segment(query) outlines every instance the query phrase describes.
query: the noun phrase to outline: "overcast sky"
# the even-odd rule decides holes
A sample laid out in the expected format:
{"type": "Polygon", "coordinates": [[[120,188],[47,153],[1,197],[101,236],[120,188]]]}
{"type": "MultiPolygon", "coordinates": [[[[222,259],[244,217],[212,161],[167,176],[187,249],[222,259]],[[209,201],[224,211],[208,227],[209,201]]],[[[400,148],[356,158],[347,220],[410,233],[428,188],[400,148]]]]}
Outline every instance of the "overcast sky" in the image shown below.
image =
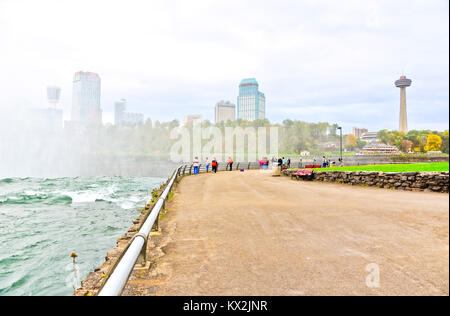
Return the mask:
{"type": "Polygon", "coordinates": [[[141,112],[154,120],[182,119],[186,114],[203,114],[204,118],[213,120],[215,103],[223,99],[236,103],[239,81],[244,78],[255,77],[266,96],[266,116],[272,122],[280,122],[286,118],[315,122],[322,121],[341,124],[349,132],[353,126],[366,127],[373,130],[398,128],[399,104],[399,89],[395,88],[394,81],[404,72],[413,82],[407,93],[409,129],[449,129],[449,0],[382,0],[378,1],[344,0],[279,0],[275,1],[231,0],[98,1],[92,0],[0,0],[0,106],[19,105],[46,106],[46,85],[57,85],[62,87],[62,105],[66,119],[70,119],[72,75],[78,71],[98,72],[102,80],[102,105],[104,122],[113,122],[113,102],[123,97],[128,100],[128,111],[141,112]]]}

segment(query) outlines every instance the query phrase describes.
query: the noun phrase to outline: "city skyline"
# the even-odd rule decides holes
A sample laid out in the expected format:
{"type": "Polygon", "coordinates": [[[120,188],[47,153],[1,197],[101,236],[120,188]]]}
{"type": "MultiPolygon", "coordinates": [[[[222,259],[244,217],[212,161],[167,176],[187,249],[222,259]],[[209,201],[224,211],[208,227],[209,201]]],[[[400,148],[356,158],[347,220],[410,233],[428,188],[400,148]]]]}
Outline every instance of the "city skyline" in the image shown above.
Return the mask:
{"type": "MultiPolygon", "coordinates": [[[[117,125],[118,110],[117,105],[122,102],[124,105],[123,109],[121,110],[125,116],[121,119],[125,122],[126,121],[134,124],[140,121],[144,121],[147,119],[152,119],[152,117],[144,115],[144,113],[131,113],[125,112],[127,100],[121,97],[120,101],[115,101],[114,106],[113,119],[111,120],[104,121],[102,117],[102,108],[100,105],[100,119],[102,124],[106,124],[108,123],[117,125]]],[[[407,125],[406,100],[402,91],[401,95],[400,106],[399,123],[398,127],[391,130],[398,130],[407,133],[408,131],[407,125]]],[[[213,123],[217,123],[217,106],[221,104],[230,106],[234,106],[235,115],[235,119],[242,119],[251,121],[254,119],[247,119],[239,116],[238,108],[239,102],[239,96],[237,96],[237,105],[236,105],[228,101],[220,101],[215,104],[214,109],[214,114],[212,119],[201,114],[203,120],[207,120],[213,123]]],[[[47,88],[47,102],[54,102],[52,106],[57,106],[58,109],[61,109],[59,100],[61,95],[61,88],[58,86],[53,86],[49,85],[47,88]],[[58,101],[50,101],[49,92],[58,94],[58,101]],[[52,91],[56,89],[58,91],[52,91]]],[[[255,78],[242,79],[239,85],[239,93],[241,93],[243,85],[255,85],[257,94],[263,97],[263,116],[265,113],[265,94],[259,91],[259,85],[255,78]]],[[[74,94],[75,84],[72,85],[72,98],[71,115],[63,115],[64,121],[73,121],[72,117],[73,115],[74,94]]],[[[74,78],[83,74],[96,76],[101,82],[98,73],[79,71],[75,73],[74,78]]],[[[183,116],[182,118],[178,117],[172,117],[170,120],[176,119],[181,123],[186,120],[186,117],[194,114],[190,113],[183,116]]],[[[346,132],[356,135],[355,132],[355,127],[349,125],[345,127],[346,132]]],[[[399,80],[395,81],[395,87],[399,87],[398,83],[402,80],[411,80],[406,78],[406,76],[401,75],[399,80]]],[[[99,104],[101,104],[100,90],[99,92],[98,99],[99,104]]],[[[270,118],[262,117],[273,123],[270,118]]],[[[427,129],[432,130],[432,128],[427,129]]]]}
{"type": "Polygon", "coordinates": [[[414,88],[408,91],[408,129],[448,129],[448,1],[377,1],[369,5],[353,1],[338,4],[330,0],[299,4],[288,0],[289,10],[282,9],[276,2],[259,5],[250,20],[241,15],[254,4],[241,2],[203,5],[195,1],[188,5],[179,1],[161,4],[143,4],[132,1],[127,6],[130,17],[123,17],[123,7],[108,3],[95,3],[87,13],[83,11],[83,1],[70,3],[69,10],[61,10],[66,4],[45,0],[38,3],[27,1],[29,8],[25,13],[15,1],[5,0],[0,2],[0,36],[7,48],[1,52],[0,65],[3,70],[0,76],[0,82],[5,92],[0,99],[0,108],[27,104],[38,106],[46,104],[45,85],[61,86],[61,104],[65,120],[70,120],[71,102],[71,73],[85,68],[102,76],[102,95],[103,123],[114,123],[114,102],[125,97],[136,111],[153,120],[167,121],[173,119],[181,120],[188,114],[197,113],[214,122],[214,104],[221,99],[235,100],[237,93],[236,84],[242,78],[256,77],[263,85],[265,94],[271,97],[265,116],[272,122],[280,122],[285,119],[295,119],[310,122],[326,121],[339,123],[347,133],[355,126],[364,126],[369,130],[398,129],[398,90],[392,84],[392,78],[398,78],[403,71],[414,80],[414,88]],[[82,11],[92,23],[87,25],[75,23],[82,11]],[[111,12],[107,17],[100,13],[106,4],[111,12]],[[271,16],[273,26],[266,25],[267,11],[271,16]],[[126,19],[120,26],[115,23],[118,17],[126,19]],[[138,39],[149,37],[154,40],[147,43],[138,39]],[[30,32],[26,23],[36,25],[30,32]],[[189,26],[182,29],[176,27],[179,23],[189,26]],[[32,14],[40,10],[41,18],[32,14]],[[406,48],[409,54],[398,54],[406,48]],[[201,26],[205,24],[213,25],[206,29],[201,26]]]}

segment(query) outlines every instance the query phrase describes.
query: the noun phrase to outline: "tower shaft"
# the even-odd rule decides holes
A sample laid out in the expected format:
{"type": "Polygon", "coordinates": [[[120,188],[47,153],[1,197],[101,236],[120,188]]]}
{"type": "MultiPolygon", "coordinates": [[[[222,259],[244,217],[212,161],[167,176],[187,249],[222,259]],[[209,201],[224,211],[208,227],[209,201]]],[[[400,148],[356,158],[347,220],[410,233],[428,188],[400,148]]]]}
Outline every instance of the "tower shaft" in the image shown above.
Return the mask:
{"type": "Polygon", "coordinates": [[[405,135],[408,131],[407,124],[407,119],[406,100],[406,88],[404,87],[403,86],[400,90],[400,107],[399,126],[399,131],[405,133],[405,135]]]}

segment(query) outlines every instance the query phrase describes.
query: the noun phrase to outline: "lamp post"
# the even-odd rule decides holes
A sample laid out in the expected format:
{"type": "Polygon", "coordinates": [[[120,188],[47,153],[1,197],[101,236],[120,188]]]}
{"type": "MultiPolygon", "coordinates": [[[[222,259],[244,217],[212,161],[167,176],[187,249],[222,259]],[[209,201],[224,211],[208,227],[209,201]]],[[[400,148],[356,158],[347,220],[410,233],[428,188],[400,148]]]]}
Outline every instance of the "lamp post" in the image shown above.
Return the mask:
{"type": "Polygon", "coordinates": [[[336,128],[340,130],[340,163],[342,166],[343,161],[342,158],[343,160],[342,153],[343,138],[342,134],[342,126],[341,128],[340,126],[336,128]]]}

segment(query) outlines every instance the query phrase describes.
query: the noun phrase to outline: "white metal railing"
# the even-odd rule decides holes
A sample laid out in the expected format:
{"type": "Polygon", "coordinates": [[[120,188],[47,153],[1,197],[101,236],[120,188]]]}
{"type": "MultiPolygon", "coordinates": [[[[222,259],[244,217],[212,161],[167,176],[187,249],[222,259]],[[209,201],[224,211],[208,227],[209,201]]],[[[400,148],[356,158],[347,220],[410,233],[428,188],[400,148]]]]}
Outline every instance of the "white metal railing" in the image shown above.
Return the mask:
{"type": "Polygon", "coordinates": [[[137,234],[136,234],[115,268],[98,294],[100,296],[119,296],[123,290],[141,252],[145,250],[148,236],[171,189],[175,180],[179,174],[180,166],[175,171],[170,180],[170,181],[156,203],[148,217],[137,234]]]}
{"type": "MultiPolygon", "coordinates": [[[[192,164],[178,166],[172,175],[168,184],[142,226],[139,231],[134,237],[121,258],[100,291],[98,296],[119,296],[123,290],[134,267],[139,257],[146,249],[148,236],[159,215],[160,210],[162,209],[165,201],[177,177],[194,173],[192,164]]],[[[254,169],[258,168],[257,164],[251,163],[235,163],[233,166],[233,171],[239,168],[254,169]]],[[[202,173],[206,172],[204,165],[199,165],[199,173],[202,173]]],[[[222,164],[221,170],[226,170],[228,164],[222,164]]],[[[211,171],[211,166],[209,170],[211,171]]]]}

